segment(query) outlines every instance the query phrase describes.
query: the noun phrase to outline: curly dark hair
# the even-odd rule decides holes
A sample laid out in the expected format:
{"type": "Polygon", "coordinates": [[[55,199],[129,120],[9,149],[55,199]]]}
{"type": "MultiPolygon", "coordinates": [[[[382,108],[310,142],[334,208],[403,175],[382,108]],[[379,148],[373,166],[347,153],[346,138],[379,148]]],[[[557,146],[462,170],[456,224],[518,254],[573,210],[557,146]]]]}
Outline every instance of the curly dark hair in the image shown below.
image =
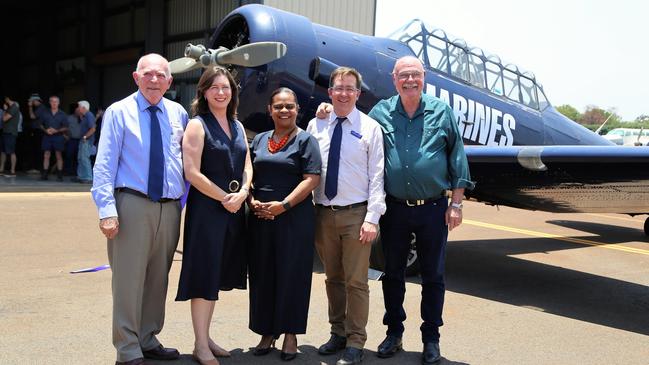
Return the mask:
{"type": "Polygon", "coordinates": [[[196,95],[191,104],[191,116],[194,117],[197,115],[208,113],[210,112],[207,101],[204,96],[206,91],[210,88],[214,80],[217,76],[222,75],[226,77],[230,85],[231,93],[231,99],[227,107],[227,118],[234,120],[237,116],[237,110],[239,102],[239,90],[233,77],[227,69],[219,66],[215,66],[206,69],[201,76],[197,85],[196,95]]]}

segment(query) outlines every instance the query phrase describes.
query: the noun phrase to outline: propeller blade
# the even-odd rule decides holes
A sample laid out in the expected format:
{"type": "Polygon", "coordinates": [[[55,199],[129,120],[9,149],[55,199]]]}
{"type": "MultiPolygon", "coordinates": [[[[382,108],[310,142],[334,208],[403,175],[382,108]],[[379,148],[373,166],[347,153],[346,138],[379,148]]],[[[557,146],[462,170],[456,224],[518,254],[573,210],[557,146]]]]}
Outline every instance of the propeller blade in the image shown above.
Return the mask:
{"type": "Polygon", "coordinates": [[[216,57],[218,63],[222,65],[227,64],[232,64],[245,67],[256,67],[271,62],[280,58],[286,54],[287,48],[285,44],[280,42],[258,42],[244,45],[231,50],[219,52],[216,57]]]}
{"type": "Polygon", "coordinates": [[[196,59],[188,57],[184,57],[174,60],[169,63],[169,67],[172,74],[176,74],[185,72],[193,70],[201,67],[201,65],[196,59]]]}

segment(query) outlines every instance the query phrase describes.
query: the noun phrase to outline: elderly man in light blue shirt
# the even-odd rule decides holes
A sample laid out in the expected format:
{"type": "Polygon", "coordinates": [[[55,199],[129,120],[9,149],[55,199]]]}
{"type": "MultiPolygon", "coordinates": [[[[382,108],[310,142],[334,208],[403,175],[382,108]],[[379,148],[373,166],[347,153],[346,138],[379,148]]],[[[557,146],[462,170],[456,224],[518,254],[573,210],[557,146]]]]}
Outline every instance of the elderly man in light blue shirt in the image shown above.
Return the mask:
{"type": "Polygon", "coordinates": [[[147,54],[139,60],[133,76],[138,88],[137,92],[111,105],[105,112],[95,165],[92,195],[99,212],[99,228],[108,240],[108,256],[112,271],[113,307],[113,343],[117,350],[117,364],[142,364],[145,358],[160,360],[171,360],[179,358],[178,350],[163,347],[156,337],[163,327],[168,274],[179,237],[181,205],[180,199],[184,192],[181,150],[181,141],[188,117],[182,106],[162,97],[172,82],[168,61],[158,54],[147,54]]]}

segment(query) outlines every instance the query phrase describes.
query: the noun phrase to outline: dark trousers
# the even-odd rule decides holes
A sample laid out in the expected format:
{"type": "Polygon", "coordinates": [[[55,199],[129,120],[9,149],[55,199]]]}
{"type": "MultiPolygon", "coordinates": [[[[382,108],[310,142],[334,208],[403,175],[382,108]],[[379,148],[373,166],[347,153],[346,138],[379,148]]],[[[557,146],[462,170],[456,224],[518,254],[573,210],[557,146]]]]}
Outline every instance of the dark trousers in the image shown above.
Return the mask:
{"type": "Polygon", "coordinates": [[[65,151],[64,172],[69,175],[73,175],[76,176],[77,174],[78,158],[78,154],[80,139],[72,138],[66,141],[65,151]]]}
{"type": "Polygon", "coordinates": [[[416,234],[417,252],[420,265],[422,293],[421,308],[421,317],[423,321],[421,328],[423,342],[439,342],[439,328],[442,324],[442,313],[445,289],[444,278],[446,245],[448,232],[445,222],[445,214],[447,207],[447,198],[441,198],[434,202],[419,206],[409,206],[396,202],[386,201],[387,211],[380,221],[382,247],[385,259],[385,275],[382,280],[382,287],[386,312],[383,319],[383,323],[388,326],[386,334],[401,337],[404,331],[403,321],[407,318],[403,305],[405,290],[405,271],[412,233],[416,234]]]}

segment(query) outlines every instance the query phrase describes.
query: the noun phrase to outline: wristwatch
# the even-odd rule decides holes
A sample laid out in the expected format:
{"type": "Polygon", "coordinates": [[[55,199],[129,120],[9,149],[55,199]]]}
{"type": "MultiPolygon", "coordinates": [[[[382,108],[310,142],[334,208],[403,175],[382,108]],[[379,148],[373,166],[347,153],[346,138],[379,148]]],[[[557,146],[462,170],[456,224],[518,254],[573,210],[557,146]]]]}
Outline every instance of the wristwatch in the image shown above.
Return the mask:
{"type": "Polygon", "coordinates": [[[291,207],[291,205],[289,201],[288,200],[284,200],[282,203],[282,205],[285,210],[289,210],[291,207]]]}
{"type": "Polygon", "coordinates": [[[451,207],[456,208],[460,210],[462,210],[463,206],[463,204],[462,203],[458,203],[452,202],[450,205],[451,207]]]}

